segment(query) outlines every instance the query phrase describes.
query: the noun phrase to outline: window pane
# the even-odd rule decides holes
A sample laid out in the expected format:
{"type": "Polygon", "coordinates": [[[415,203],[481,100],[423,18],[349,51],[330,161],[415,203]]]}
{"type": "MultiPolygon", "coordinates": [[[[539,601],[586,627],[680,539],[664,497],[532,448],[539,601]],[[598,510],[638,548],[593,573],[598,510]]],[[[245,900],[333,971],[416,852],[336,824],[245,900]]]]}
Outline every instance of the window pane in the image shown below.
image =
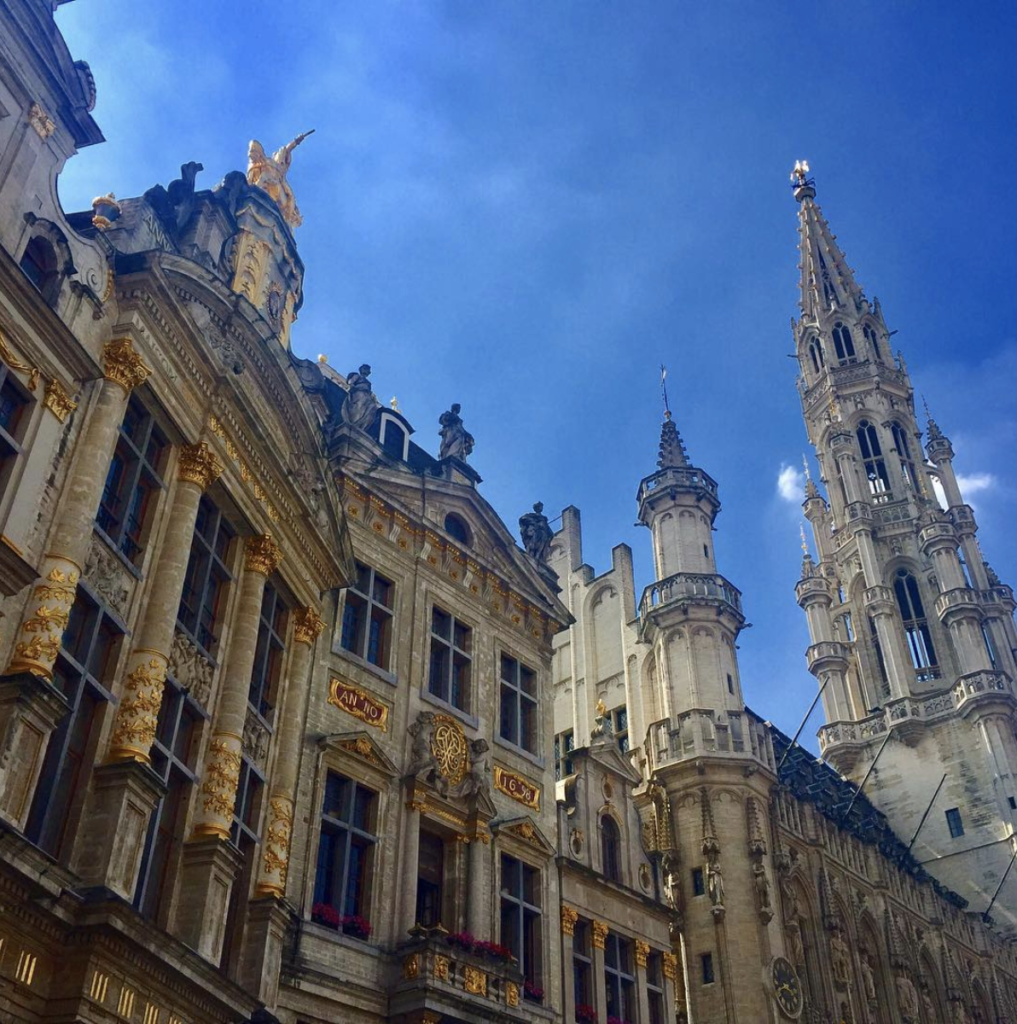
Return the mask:
{"type": "Polygon", "coordinates": [[[451,616],[437,608],[432,609],[432,632],[446,640],[450,638],[451,632],[451,616]]]}

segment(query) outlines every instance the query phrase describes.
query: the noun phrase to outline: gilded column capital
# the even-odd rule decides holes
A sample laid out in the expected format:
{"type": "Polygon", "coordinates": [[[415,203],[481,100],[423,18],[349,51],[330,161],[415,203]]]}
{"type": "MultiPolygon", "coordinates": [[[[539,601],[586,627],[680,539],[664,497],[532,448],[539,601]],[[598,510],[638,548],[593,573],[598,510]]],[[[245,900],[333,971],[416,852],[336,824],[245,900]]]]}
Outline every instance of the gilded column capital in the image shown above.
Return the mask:
{"type": "Polygon", "coordinates": [[[562,904],[561,911],[561,929],[562,933],[569,936],[573,936],[575,925],[578,919],[578,912],[574,909],[562,904]]]}
{"type": "Polygon", "coordinates": [[[136,387],[142,384],[151,375],[152,371],[135,351],[130,338],[119,338],[106,343],[103,351],[104,373],[105,378],[121,386],[128,394],[136,387]]]}
{"type": "Polygon", "coordinates": [[[304,608],[297,609],[295,616],[294,639],[298,642],[313,646],[317,638],[325,628],[326,624],[313,607],[309,606],[304,608]]]}
{"type": "Polygon", "coordinates": [[[195,482],[202,490],[206,490],[223,472],[224,467],[206,441],[181,447],[178,465],[178,478],[182,481],[195,482]]]}
{"type": "Polygon", "coordinates": [[[607,923],[603,921],[595,919],[592,923],[592,943],[595,948],[604,949],[609,927],[607,923]]]}
{"type": "Polygon", "coordinates": [[[635,960],[637,967],[646,968],[650,948],[648,943],[637,939],[634,944],[635,948],[635,960]]]}
{"type": "Polygon", "coordinates": [[[245,546],[245,568],[250,571],[261,573],[267,577],[273,573],[282,560],[283,553],[272,537],[271,533],[252,536],[247,539],[245,546]]]}
{"type": "Polygon", "coordinates": [[[43,404],[61,423],[65,422],[69,415],[78,407],[78,403],[72,400],[67,392],[55,377],[45,387],[43,404]]]}
{"type": "Polygon", "coordinates": [[[663,967],[663,973],[665,977],[673,981],[677,979],[677,956],[673,953],[665,952],[662,957],[663,967]]]}

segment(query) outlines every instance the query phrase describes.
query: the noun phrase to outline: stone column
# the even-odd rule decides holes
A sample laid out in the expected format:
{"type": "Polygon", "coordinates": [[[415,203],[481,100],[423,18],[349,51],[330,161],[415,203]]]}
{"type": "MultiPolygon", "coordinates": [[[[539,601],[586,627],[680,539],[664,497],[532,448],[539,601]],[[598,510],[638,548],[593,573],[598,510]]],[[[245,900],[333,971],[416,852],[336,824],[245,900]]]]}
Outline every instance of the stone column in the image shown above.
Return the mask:
{"type": "Polygon", "coordinates": [[[640,1021],[649,1021],[649,1000],[646,985],[646,973],[649,945],[645,941],[637,939],[634,942],[634,950],[636,982],[635,986],[638,1009],[636,1019],[640,1021]]]}
{"type": "Polygon", "coordinates": [[[579,915],[576,910],[562,903],[561,908],[561,946],[563,989],[562,998],[563,1020],[567,1022],[575,1021],[576,1002],[575,997],[575,986],[573,979],[574,929],[579,915]]]}
{"type": "Polygon", "coordinates": [[[92,792],[79,846],[77,870],[86,883],[110,888],[129,901],[134,893],[150,817],[166,787],[150,768],[150,755],[164,690],[166,671],[198,507],[202,493],[219,475],[223,468],[204,442],[181,448],[178,465],[178,481],[169,513],[169,525],[149,580],[149,596],[127,665],[107,760],[95,770],[92,792]]]}
{"type": "Polygon", "coordinates": [[[169,515],[168,527],[149,583],[147,605],[126,667],[125,678],[107,762],[134,760],[148,764],[163,694],[163,690],[199,503],[203,493],[221,474],[223,467],[206,442],[199,443],[181,448],[178,464],[178,481],[169,515]]]}
{"type": "Polygon", "coordinates": [[[248,537],[245,547],[244,567],[229,653],[216,711],[214,729],[206,756],[193,839],[213,837],[224,840],[229,839],[240,771],[243,729],[248,703],[250,683],[256,650],[261,608],[266,582],[281,560],[282,553],[270,534],[248,537]]]}
{"type": "Polygon", "coordinates": [[[19,635],[8,669],[9,673],[29,672],[49,680],[74,600],[84,558],[129,395],[133,388],[144,382],[151,372],[134,350],[130,339],[124,338],[108,342],[104,349],[104,374],[94,408],[76,447],[69,478],[61,495],[59,509],[49,540],[49,545],[20,624],[19,635]]]}
{"type": "Polygon", "coordinates": [[[399,913],[396,925],[395,942],[403,941],[416,923],[416,905],[419,859],[420,820],[423,803],[417,800],[409,800],[406,805],[407,813],[404,822],[404,840],[401,885],[399,897],[399,913]]]}
{"type": "Polygon", "coordinates": [[[591,927],[593,963],[592,991],[594,1000],[594,1005],[599,1019],[606,1019],[607,1013],[607,1000],[605,966],[605,943],[609,928],[606,922],[594,919],[591,927]]]}
{"type": "Polygon", "coordinates": [[[255,897],[283,897],[285,892],[295,795],[304,729],[304,701],[314,645],[326,624],[313,607],[305,607],[295,612],[294,646],[290,662],[283,712],[280,718],[273,784],[271,788],[255,897]]]}
{"type": "Polygon", "coordinates": [[[467,915],[466,930],[477,937],[493,933],[489,916],[490,908],[490,886],[488,874],[489,858],[488,854],[489,834],[479,829],[470,839],[468,850],[468,889],[466,903],[467,915]]]}

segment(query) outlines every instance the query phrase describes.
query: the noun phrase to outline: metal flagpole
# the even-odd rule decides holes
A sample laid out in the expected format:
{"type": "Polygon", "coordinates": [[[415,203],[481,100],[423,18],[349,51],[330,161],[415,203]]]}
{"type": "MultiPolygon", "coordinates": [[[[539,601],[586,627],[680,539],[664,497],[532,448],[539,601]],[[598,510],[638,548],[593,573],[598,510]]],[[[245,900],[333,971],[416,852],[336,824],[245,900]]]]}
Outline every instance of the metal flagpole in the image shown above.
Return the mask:
{"type": "Polygon", "coordinates": [[[1014,864],[1015,859],[1017,859],[1017,848],[1015,848],[1008,866],[1001,879],[986,910],[982,913],[982,918],[984,922],[988,922],[989,918],[989,913],[997,898],[1014,864]]]}
{"type": "Polygon", "coordinates": [[[840,820],[842,822],[847,818],[858,796],[861,792],[892,734],[892,729],[888,731],[875,757],[866,772],[861,782],[858,786],[853,796],[840,820]]]}
{"type": "Polygon", "coordinates": [[[924,825],[927,818],[948,774],[944,773],[926,809],[921,818],[908,846],[909,853],[914,845],[919,833],[924,825]]]}
{"type": "Polygon", "coordinates": [[[798,739],[808,720],[811,716],[821,696],[825,689],[830,677],[828,676],[821,686],[794,736],[784,753],[777,767],[778,779],[780,770],[791,751],[797,744],[798,739]]]}

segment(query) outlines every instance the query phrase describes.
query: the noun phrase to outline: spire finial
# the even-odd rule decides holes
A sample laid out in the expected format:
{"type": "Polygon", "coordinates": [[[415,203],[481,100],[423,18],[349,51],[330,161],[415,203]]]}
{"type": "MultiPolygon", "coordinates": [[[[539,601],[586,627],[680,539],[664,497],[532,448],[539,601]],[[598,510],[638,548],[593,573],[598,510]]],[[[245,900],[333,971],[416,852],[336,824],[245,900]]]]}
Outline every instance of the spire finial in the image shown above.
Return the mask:
{"type": "Polygon", "coordinates": [[[807,160],[797,160],[790,176],[791,186],[794,191],[795,199],[800,202],[806,198],[815,197],[815,180],[809,176],[810,169],[807,160]]]}
{"type": "Polygon", "coordinates": [[[671,421],[671,412],[669,406],[666,384],[667,369],[665,365],[661,363],[660,370],[660,375],[662,395],[663,400],[665,421],[671,421]]]}

